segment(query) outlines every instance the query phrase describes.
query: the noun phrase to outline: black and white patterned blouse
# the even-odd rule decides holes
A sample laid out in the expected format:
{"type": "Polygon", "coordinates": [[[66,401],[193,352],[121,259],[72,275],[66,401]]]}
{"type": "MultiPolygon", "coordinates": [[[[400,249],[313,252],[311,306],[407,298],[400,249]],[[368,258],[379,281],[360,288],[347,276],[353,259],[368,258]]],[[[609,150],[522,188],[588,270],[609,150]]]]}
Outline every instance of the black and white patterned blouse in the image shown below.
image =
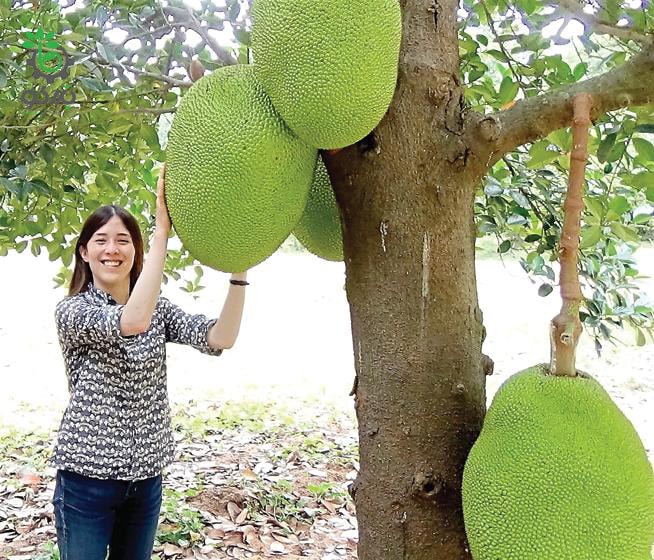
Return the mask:
{"type": "Polygon", "coordinates": [[[173,460],[175,448],[172,432],[167,388],[166,355],[165,342],[188,344],[204,353],[216,356],[223,352],[209,348],[207,340],[208,331],[217,319],[208,319],[203,315],[189,315],[161,295],[158,299],[149,330],[134,336],[121,336],[120,319],[124,306],[119,304],[107,293],[89,283],[86,291],[64,299],[56,305],[55,318],[59,341],[63,354],[70,395],[70,401],[63,415],[58,435],[49,464],[55,468],[73,471],[86,476],[105,479],[139,480],[158,475],[173,460]]]}

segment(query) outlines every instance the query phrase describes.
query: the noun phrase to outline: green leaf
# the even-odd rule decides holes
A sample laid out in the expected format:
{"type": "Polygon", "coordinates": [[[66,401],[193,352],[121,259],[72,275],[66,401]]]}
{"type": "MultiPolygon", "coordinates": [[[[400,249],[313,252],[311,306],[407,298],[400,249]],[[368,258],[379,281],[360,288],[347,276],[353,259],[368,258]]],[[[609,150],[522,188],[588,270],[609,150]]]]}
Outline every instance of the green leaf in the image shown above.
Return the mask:
{"type": "Polygon", "coordinates": [[[648,186],[654,184],[654,172],[642,172],[629,176],[628,182],[639,189],[646,190],[648,186]]]}
{"type": "Polygon", "coordinates": [[[580,244],[580,248],[583,249],[593,247],[600,241],[602,233],[602,228],[599,226],[593,226],[591,227],[583,228],[581,240],[580,244]]]}
{"type": "Polygon", "coordinates": [[[526,209],[530,208],[529,201],[523,193],[519,191],[511,191],[510,194],[513,200],[521,207],[526,209]]]}
{"type": "Polygon", "coordinates": [[[499,89],[498,102],[503,105],[513,100],[516,96],[518,92],[519,88],[518,83],[513,80],[509,75],[503,79],[499,89]]]}
{"type": "Polygon", "coordinates": [[[517,214],[513,214],[508,217],[507,222],[508,225],[525,225],[529,222],[528,221],[525,217],[517,214]]]}
{"type": "Polygon", "coordinates": [[[97,50],[101,57],[110,62],[116,62],[117,58],[112,48],[108,46],[103,45],[101,42],[96,45],[97,50]]]}
{"type": "Polygon", "coordinates": [[[575,67],[572,72],[573,77],[575,81],[578,81],[585,75],[588,68],[588,64],[586,63],[580,63],[575,66],[575,67]]]}
{"type": "Polygon", "coordinates": [[[102,6],[97,9],[95,16],[95,18],[99,26],[99,27],[103,27],[105,23],[106,23],[110,16],[110,15],[106,7],[102,6]]]}
{"type": "Polygon", "coordinates": [[[51,165],[53,161],[54,157],[54,151],[50,146],[49,144],[45,144],[40,148],[40,153],[43,158],[47,163],[49,165],[51,165]]]}
{"type": "Polygon", "coordinates": [[[505,240],[498,246],[498,251],[500,254],[508,252],[511,248],[512,244],[511,240],[505,240]]]}
{"type": "Polygon", "coordinates": [[[604,137],[600,143],[597,150],[597,157],[600,162],[605,162],[615,143],[617,137],[617,133],[611,133],[604,137]]]}
{"type": "Polygon", "coordinates": [[[484,192],[487,196],[492,197],[496,197],[502,195],[504,191],[500,184],[490,183],[484,187],[484,192]]]}
{"type": "Polygon", "coordinates": [[[542,283],[538,290],[538,295],[542,297],[545,297],[552,293],[553,289],[552,285],[548,283],[542,283]]]}
{"type": "Polygon", "coordinates": [[[146,143],[151,150],[160,150],[159,138],[156,130],[153,126],[145,124],[140,127],[140,132],[146,143]]]}
{"type": "Polygon", "coordinates": [[[532,169],[539,168],[556,160],[561,154],[558,150],[549,149],[550,143],[547,141],[540,141],[533,144],[529,151],[531,159],[527,162],[527,166],[532,169]]]}
{"type": "Polygon", "coordinates": [[[599,197],[587,197],[585,200],[585,205],[593,216],[595,216],[598,220],[602,220],[604,216],[604,209],[602,201],[599,197]]]}
{"type": "Polygon", "coordinates": [[[504,53],[498,50],[491,49],[485,52],[497,60],[504,63],[508,63],[508,59],[504,53]]]}
{"type": "Polygon", "coordinates": [[[636,345],[640,347],[640,346],[644,346],[646,344],[646,340],[645,335],[641,329],[637,327],[635,328],[636,332],[636,345]]]}
{"type": "Polygon", "coordinates": [[[44,181],[40,179],[32,179],[30,182],[32,186],[32,191],[37,191],[45,195],[50,195],[54,194],[53,189],[44,181]]]}
{"type": "Polygon", "coordinates": [[[654,146],[648,141],[644,139],[640,138],[633,138],[632,141],[637,152],[640,158],[646,162],[650,163],[654,163],[654,146]]]}
{"type": "Polygon", "coordinates": [[[87,89],[97,92],[101,92],[112,91],[112,89],[109,85],[102,81],[95,78],[80,77],[79,80],[87,89]]]}
{"type": "Polygon", "coordinates": [[[610,225],[610,228],[613,233],[622,240],[628,242],[639,242],[640,238],[639,237],[633,228],[624,225],[613,221],[610,225]]]}
{"type": "Polygon", "coordinates": [[[133,122],[129,120],[123,118],[119,118],[112,121],[106,129],[109,134],[123,134],[129,130],[132,126],[133,122]]]}
{"type": "Polygon", "coordinates": [[[251,37],[250,32],[239,28],[235,28],[233,31],[235,39],[243,46],[246,47],[251,47],[251,37]]]}
{"type": "Polygon", "coordinates": [[[616,213],[619,217],[620,216],[629,210],[630,210],[631,206],[626,198],[622,196],[613,197],[609,203],[609,209],[616,213]]]}
{"type": "Polygon", "coordinates": [[[105,192],[112,192],[114,187],[112,182],[105,173],[98,173],[95,179],[95,182],[99,189],[105,192]]]}

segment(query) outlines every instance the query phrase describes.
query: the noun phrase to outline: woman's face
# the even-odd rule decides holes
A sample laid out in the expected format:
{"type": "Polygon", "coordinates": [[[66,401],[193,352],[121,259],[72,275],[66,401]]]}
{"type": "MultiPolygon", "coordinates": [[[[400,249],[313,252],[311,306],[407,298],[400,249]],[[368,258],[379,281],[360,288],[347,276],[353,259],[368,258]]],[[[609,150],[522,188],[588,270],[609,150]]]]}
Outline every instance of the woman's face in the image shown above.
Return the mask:
{"type": "Polygon", "coordinates": [[[99,287],[120,285],[129,281],[130,273],[134,262],[135,250],[130,233],[118,216],[113,216],[107,223],[96,231],[88,242],[86,247],[80,246],[80,253],[84,261],[89,263],[94,280],[94,284],[99,287]]]}

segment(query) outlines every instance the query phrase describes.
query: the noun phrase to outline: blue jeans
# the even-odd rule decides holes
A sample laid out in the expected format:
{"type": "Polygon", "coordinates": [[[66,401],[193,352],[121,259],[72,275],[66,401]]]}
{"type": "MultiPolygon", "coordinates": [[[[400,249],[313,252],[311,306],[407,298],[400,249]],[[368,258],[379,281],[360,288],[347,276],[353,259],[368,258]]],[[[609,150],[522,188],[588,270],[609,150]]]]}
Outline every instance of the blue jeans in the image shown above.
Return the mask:
{"type": "Polygon", "coordinates": [[[53,501],[58,544],[61,560],[105,560],[109,548],[109,560],[150,560],[158,524],[158,518],[162,500],[162,475],[140,481],[104,480],[87,477],[67,470],[58,470],[53,501]]]}

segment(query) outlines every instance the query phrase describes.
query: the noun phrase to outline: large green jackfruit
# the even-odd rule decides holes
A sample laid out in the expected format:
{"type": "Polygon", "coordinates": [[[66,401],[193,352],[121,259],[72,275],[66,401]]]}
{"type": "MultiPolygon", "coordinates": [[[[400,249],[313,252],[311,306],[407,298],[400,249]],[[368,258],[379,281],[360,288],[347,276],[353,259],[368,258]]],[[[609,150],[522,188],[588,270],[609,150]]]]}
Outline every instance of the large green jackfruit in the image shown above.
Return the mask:
{"type": "Polygon", "coordinates": [[[541,364],[510,377],[500,388],[489,409],[481,432],[468,457],[463,474],[463,507],[466,532],[474,560],[649,560],[654,534],[654,475],[642,443],[632,425],[596,380],[582,377],[559,377],[547,374],[547,366],[541,364]]]}
{"type": "Polygon", "coordinates": [[[387,110],[395,90],[401,35],[401,13],[398,0],[255,0],[252,9],[252,48],[257,75],[278,110],[291,129],[308,143],[319,148],[340,148],[357,142],[375,128],[387,110]]]}
{"type": "Polygon", "coordinates": [[[177,234],[191,254],[202,263],[224,272],[238,272],[248,269],[271,255],[288,236],[301,217],[312,181],[318,151],[302,141],[285,125],[255,77],[253,68],[247,64],[221,68],[196,82],[184,97],[173,121],[166,150],[166,197],[170,215],[177,234]]]}
{"type": "Polygon", "coordinates": [[[327,170],[321,157],[318,157],[312,185],[304,212],[293,232],[294,235],[307,250],[324,259],[332,261],[343,261],[343,249],[340,213],[327,170]]]}

